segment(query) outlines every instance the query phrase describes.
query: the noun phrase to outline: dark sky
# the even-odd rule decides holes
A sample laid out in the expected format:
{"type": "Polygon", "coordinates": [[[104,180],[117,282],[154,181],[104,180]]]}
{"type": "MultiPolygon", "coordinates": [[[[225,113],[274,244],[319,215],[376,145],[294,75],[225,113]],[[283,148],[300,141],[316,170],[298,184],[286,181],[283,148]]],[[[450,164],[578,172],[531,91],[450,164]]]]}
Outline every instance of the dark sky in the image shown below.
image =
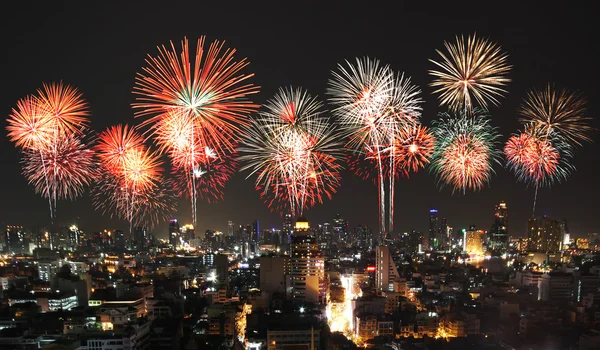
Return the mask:
{"type": "MultiPolygon", "coordinates": [[[[341,61],[367,55],[388,63],[396,70],[406,72],[422,90],[425,101],[423,123],[428,125],[440,110],[429,86],[428,59],[434,57],[434,51],[457,34],[477,32],[498,42],[510,55],[513,82],[508,86],[509,94],[500,107],[491,109],[492,119],[503,135],[503,141],[519,127],[516,111],[519,102],[529,89],[551,82],[582,91],[588,97],[588,115],[598,115],[598,40],[594,34],[597,21],[590,8],[565,2],[559,7],[539,7],[528,2],[494,2],[498,7],[482,8],[483,2],[444,2],[458,5],[399,5],[402,1],[384,2],[360,2],[360,6],[350,6],[351,2],[323,5],[328,2],[284,1],[258,7],[251,1],[194,1],[173,3],[168,1],[124,1],[114,6],[76,2],[23,2],[11,5],[2,4],[2,93],[0,99],[2,123],[18,99],[33,92],[45,82],[62,80],[79,88],[91,106],[93,128],[98,131],[117,123],[135,124],[131,107],[133,81],[147,53],[156,53],[156,46],[187,37],[194,41],[200,35],[223,40],[251,61],[250,70],[255,73],[254,83],[263,87],[255,102],[262,103],[281,86],[301,86],[324,98],[330,71],[341,61]]],[[[427,228],[428,208],[436,206],[452,227],[463,227],[473,224],[489,230],[495,203],[505,199],[510,209],[510,234],[524,234],[533,199],[533,190],[515,182],[514,177],[504,169],[496,167],[497,174],[482,192],[453,196],[450,189],[438,190],[433,176],[425,171],[397,183],[396,226],[402,231],[427,228]]],[[[600,144],[594,143],[576,151],[574,163],[578,170],[565,183],[539,191],[538,213],[568,220],[572,233],[580,235],[600,231],[598,167],[600,144]]],[[[49,223],[47,202],[35,195],[20,173],[19,154],[5,136],[0,138],[0,194],[0,223],[28,225],[49,223]]],[[[281,225],[279,215],[269,211],[254,189],[253,181],[238,173],[228,184],[223,202],[199,205],[199,228],[226,229],[227,219],[246,224],[258,217],[265,227],[281,225]]],[[[308,211],[307,216],[312,223],[324,222],[338,212],[348,219],[352,226],[362,223],[377,227],[377,189],[372,183],[361,181],[349,172],[344,172],[340,189],[333,199],[308,211]]],[[[95,230],[107,227],[127,227],[124,223],[108,219],[93,211],[89,198],[84,197],[74,202],[58,202],[59,221],[67,223],[79,216],[82,229],[95,230]]],[[[184,200],[176,217],[189,222],[189,207],[184,200]]]]}

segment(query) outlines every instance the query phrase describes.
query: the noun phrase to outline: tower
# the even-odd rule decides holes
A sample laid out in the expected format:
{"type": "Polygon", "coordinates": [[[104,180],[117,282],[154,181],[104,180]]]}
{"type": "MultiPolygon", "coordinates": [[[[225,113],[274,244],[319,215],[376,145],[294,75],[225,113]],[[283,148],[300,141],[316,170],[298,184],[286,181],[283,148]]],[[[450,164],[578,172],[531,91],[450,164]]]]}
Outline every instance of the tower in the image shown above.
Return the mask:
{"type": "Polygon", "coordinates": [[[179,225],[177,219],[171,219],[169,225],[169,244],[174,247],[175,247],[180,244],[179,243],[179,238],[180,234],[179,229],[179,225]]]}
{"type": "Polygon", "coordinates": [[[508,247],[508,211],[506,203],[503,201],[495,207],[494,222],[491,228],[489,237],[490,241],[490,246],[495,253],[503,254],[507,251],[508,247]]]}
{"type": "Polygon", "coordinates": [[[443,245],[442,239],[443,240],[441,232],[441,225],[440,220],[438,214],[438,210],[434,208],[429,210],[429,232],[428,230],[429,238],[429,250],[433,250],[437,248],[443,245]]]}

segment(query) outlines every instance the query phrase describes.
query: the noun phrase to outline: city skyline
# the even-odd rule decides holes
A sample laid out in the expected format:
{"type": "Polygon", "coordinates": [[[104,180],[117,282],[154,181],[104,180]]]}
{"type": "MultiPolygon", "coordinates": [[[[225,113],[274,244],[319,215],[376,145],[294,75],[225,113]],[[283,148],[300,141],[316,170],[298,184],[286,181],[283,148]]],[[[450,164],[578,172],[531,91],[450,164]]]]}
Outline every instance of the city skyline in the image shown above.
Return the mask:
{"type": "MultiPolygon", "coordinates": [[[[422,90],[425,101],[423,121],[427,126],[442,110],[429,87],[428,60],[445,40],[450,40],[457,34],[477,33],[499,42],[509,54],[509,61],[514,68],[508,95],[500,107],[491,107],[492,123],[500,128],[503,142],[518,129],[517,107],[528,90],[543,86],[549,81],[581,91],[588,99],[588,115],[594,117],[597,111],[594,72],[587,69],[598,59],[592,47],[586,44],[591,35],[580,9],[550,10],[535,17],[541,24],[525,21],[520,29],[488,28],[486,17],[471,16],[470,24],[452,20],[452,13],[416,11],[422,15],[407,20],[417,28],[418,21],[430,16],[419,34],[408,34],[400,29],[383,24],[378,28],[364,31],[348,28],[349,33],[335,42],[333,34],[318,36],[321,27],[296,29],[285,32],[294,40],[281,40],[287,37],[241,14],[233,13],[236,19],[226,26],[206,17],[203,21],[166,20],[166,27],[137,29],[144,21],[135,6],[126,5],[115,16],[122,17],[109,20],[113,13],[110,8],[102,6],[83,15],[78,8],[56,9],[52,7],[25,17],[25,12],[19,11],[5,24],[8,46],[20,55],[8,55],[5,67],[15,67],[6,72],[10,87],[1,97],[5,117],[20,97],[33,92],[45,81],[62,81],[78,86],[91,106],[93,128],[97,131],[120,122],[136,124],[131,107],[133,80],[146,54],[170,40],[207,35],[209,39],[224,39],[250,60],[256,83],[263,89],[253,100],[262,104],[281,86],[301,86],[324,100],[329,72],[339,62],[366,55],[377,57],[399,71],[405,71],[422,90]],[[554,22],[559,17],[571,25],[547,28],[544,21],[554,22]],[[51,27],[41,25],[39,19],[48,16],[53,19],[51,27]],[[389,47],[387,37],[379,32],[390,33],[397,47],[389,47]],[[69,54],[62,48],[65,34],[69,34],[69,54]],[[269,42],[282,45],[277,52],[269,51],[269,42]],[[297,56],[297,45],[312,49],[297,56]],[[363,48],[352,44],[357,40],[366,44],[363,48]],[[410,48],[412,55],[403,55],[403,48],[410,48]],[[314,55],[322,56],[319,60],[312,60],[314,55]]],[[[493,222],[493,207],[501,201],[507,202],[510,214],[509,235],[525,236],[533,198],[533,188],[517,182],[509,171],[497,165],[490,184],[479,192],[453,196],[448,188],[439,191],[433,175],[425,170],[396,182],[396,227],[398,232],[427,231],[430,207],[438,209],[441,217],[446,217],[450,226],[464,228],[474,225],[479,229],[489,230],[493,222]]],[[[595,214],[595,196],[600,190],[595,174],[599,144],[594,143],[575,150],[574,164],[578,170],[564,183],[539,190],[537,216],[547,215],[556,220],[567,219],[572,234],[577,238],[599,230],[600,220],[595,214]]],[[[226,186],[223,201],[209,204],[198,201],[198,227],[202,230],[211,228],[226,232],[228,219],[242,225],[259,219],[264,227],[279,227],[284,219],[268,209],[246,173],[236,173],[226,186]]],[[[0,221],[9,225],[49,225],[46,202],[38,196],[21,176],[18,152],[2,137],[2,199],[0,221]]],[[[377,187],[346,170],[342,172],[341,186],[333,198],[306,211],[310,223],[330,222],[337,213],[348,219],[351,227],[361,224],[377,229],[377,187]]],[[[57,211],[57,222],[80,218],[81,226],[93,231],[109,227],[127,229],[127,223],[109,218],[94,210],[87,194],[74,202],[60,201],[57,211]]],[[[534,5],[517,12],[486,14],[494,20],[501,20],[505,16],[528,16],[537,9],[534,5]]],[[[175,217],[186,223],[191,221],[188,199],[181,199],[175,217]]],[[[322,9],[328,23],[342,31],[344,21],[334,15],[333,9],[322,9]]],[[[302,24],[303,9],[286,18],[293,24],[302,24]]],[[[160,14],[150,7],[140,11],[151,19],[160,18],[160,14]]],[[[358,15],[347,9],[338,9],[350,19],[358,15]]],[[[247,9],[255,17],[268,15],[256,9],[247,9]]],[[[168,233],[168,221],[155,231],[168,233]]],[[[287,24],[275,18],[272,27],[287,24]]]]}

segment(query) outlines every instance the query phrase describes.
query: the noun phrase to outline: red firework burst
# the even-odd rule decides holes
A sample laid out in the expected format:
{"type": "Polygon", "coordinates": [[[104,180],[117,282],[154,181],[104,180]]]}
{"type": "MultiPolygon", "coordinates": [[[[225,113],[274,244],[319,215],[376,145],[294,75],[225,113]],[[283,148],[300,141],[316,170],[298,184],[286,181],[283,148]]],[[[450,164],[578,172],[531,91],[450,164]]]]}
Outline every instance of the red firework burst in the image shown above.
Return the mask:
{"type": "Polygon", "coordinates": [[[95,148],[97,151],[101,162],[106,169],[113,170],[123,167],[128,154],[135,150],[139,149],[143,147],[143,140],[142,136],[134,131],[134,128],[124,125],[119,125],[108,128],[101,133],[98,139],[98,143],[95,148]]]}
{"type": "Polygon", "coordinates": [[[560,165],[562,159],[560,150],[554,146],[550,140],[526,132],[520,134],[511,136],[505,146],[504,151],[507,158],[508,164],[516,174],[519,180],[532,182],[537,185],[541,185],[549,183],[561,177],[564,172],[560,165]]]}
{"type": "Polygon", "coordinates": [[[429,131],[427,127],[415,124],[403,132],[399,134],[395,141],[396,145],[393,147],[394,155],[393,159],[396,172],[399,172],[408,177],[410,172],[417,172],[422,167],[429,163],[430,159],[434,152],[435,140],[433,136],[429,131]]]}

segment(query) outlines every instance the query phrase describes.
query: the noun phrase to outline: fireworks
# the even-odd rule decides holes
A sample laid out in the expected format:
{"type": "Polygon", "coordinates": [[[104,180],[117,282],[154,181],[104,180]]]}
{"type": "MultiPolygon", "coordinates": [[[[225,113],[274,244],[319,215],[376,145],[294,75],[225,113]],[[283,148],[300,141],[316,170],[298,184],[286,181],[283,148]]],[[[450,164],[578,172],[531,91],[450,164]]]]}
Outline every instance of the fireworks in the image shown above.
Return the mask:
{"type": "Polygon", "coordinates": [[[265,111],[261,113],[260,118],[250,127],[240,149],[241,155],[240,160],[245,163],[241,170],[250,170],[250,176],[257,174],[256,186],[271,209],[301,215],[304,209],[321,202],[325,196],[330,198],[339,185],[339,171],[341,167],[338,162],[339,142],[331,127],[327,118],[323,116],[322,104],[302,90],[282,89],[265,106],[265,111]]]}
{"type": "MultiPolygon", "coordinates": [[[[419,157],[407,157],[402,145],[408,142],[412,132],[418,127],[422,101],[420,97],[420,91],[404,74],[395,74],[389,66],[381,65],[377,60],[357,59],[355,66],[348,62],[344,65],[338,65],[338,71],[333,71],[328,92],[331,96],[329,101],[335,106],[334,113],[348,139],[346,146],[351,158],[350,166],[360,177],[370,177],[369,171],[359,164],[365,161],[376,171],[379,190],[379,211],[381,232],[386,231],[385,216],[385,191],[384,180],[389,179],[389,231],[393,230],[393,207],[396,170],[406,174],[409,169],[418,169],[419,165],[414,163],[419,157]],[[413,161],[412,165],[407,167],[406,161],[413,161]]],[[[419,150],[414,145],[411,150],[419,150]]],[[[427,157],[431,152],[422,154],[427,157]]]]}
{"type": "Polygon", "coordinates": [[[36,193],[47,196],[49,192],[53,199],[73,199],[81,195],[85,188],[94,180],[96,172],[93,158],[94,154],[87,144],[74,135],[70,135],[66,137],[60,137],[57,142],[53,144],[54,148],[45,148],[38,150],[30,150],[24,151],[23,160],[23,174],[34,187],[36,193]]]}
{"type": "MultiPolygon", "coordinates": [[[[226,183],[235,173],[237,169],[237,163],[234,156],[227,155],[225,156],[217,156],[213,149],[205,148],[204,152],[197,152],[196,166],[191,173],[195,180],[193,184],[196,186],[195,192],[201,200],[205,200],[209,203],[223,198],[223,193],[226,183]]],[[[169,182],[177,193],[185,193],[189,197],[193,192],[187,187],[191,185],[187,172],[180,171],[180,168],[174,168],[173,177],[169,182]]]]}
{"type": "Polygon", "coordinates": [[[439,68],[428,72],[434,77],[434,81],[429,85],[437,89],[433,92],[439,95],[440,105],[446,105],[455,112],[464,111],[470,112],[475,107],[474,102],[478,103],[480,107],[487,108],[488,102],[499,105],[498,99],[506,93],[505,86],[510,80],[507,76],[510,71],[511,67],[507,62],[508,55],[495,43],[487,39],[483,39],[473,35],[466,38],[457,36],[454,43],[445,42],[446,53],[436,50],[440,57],[440,61],[430,60],[439,68]]]}
{"type": "Polygon", "coordinates": [[[434,151],[435,140],[433,136],[426,127],[419,125],[414,125],[404,130],[396,137],[394,145],[394,152],[396,155],[394,158],[394,167],[408,177],[409,172],[416,172],[421,168],[428,164],[434,151]]]}
{"type": "Polygon", "coordinates": [[[161,175],[162,171],[159,156],[145,148],[142,137],[127,125],[119,125],[109,128],[100,134],[99,141],[96,147],[102,168],[103,175],[92,195],[96,208],[128,220],[130,224],[130,230],[134,226],[144,225],[151,227],[172,211],[174,201],[169,191],[161,186],[162,180],[161,175]]]}
{"type": "Polygon", "coordinates": [[[16,107],[12,111],[7,121],[8,136],[23,153],[23,174],[34,187],[36,192],[41,194],[48,199],[51,219],[55,214],[57,199],[73,199],[81,194],[83,190],[93,179],[95,172],[92,160],[93,151],[89,150],[85,141],[89,114],[87,104],[78,90],[62,83],[45,84],[38,90],[36,95],[26,97],[18,101],[16,107]]]}
{"type": "Polygon", "coordinates": [[[472,117],[463,114],[459,117],[451,117],[447,114],[441,114],[441,118],[434,122],[433,133],[437,143],[431,162],[431,169],[437,174],[439,183],[452,186],[454,191],[480,190],[489,180],[494,171],[492,167],[494,163],[498,162],[498,153],[495,149],[499,135],[494,127],[492,127],[488,117],[479,110],[475,109],[472,117]]]}
{"type": "Polygon", "coordinates": [[[536,135],[532,128],[524,132],[510,137],[505,146],[504,150],[507,160],[508,165],[515,173],[518,179],[523,182],[532,183],[536,186],[549,186],[554,182],[563,180],[567,178],[572,168],[568,161],[571,156],[570,146],[556,136],[553,140],[544,136],[536,135]]]}
{"type": "Polygon", "coordinates": [[[533,127],[538,133],[545,134],[555,133],[563,137],[571,143],[579,145],[583,142],[592,142],[589,134],[593,128],[589,125],[590,117],[585,116],[585,100],[578,94],[565,89],[559,90],[549,83],[544,90],[534,90],[529,93],[520,108],[520,112],[521,116],[520,121],[533,127]]]}
{"type": "MultiPolygon", "coordinates": [[[[190,55],[188,40],[184,38],[179,52],[171,42],[170,48],[163,46],[158,48],[159,52],[157,56],[147,56],[146,65],[138,75],[133,91],[137,96],[132,108],[137,109],[136,116],[148,118],[141,125],[150,125],[150,133],[154,136],[162,151],[166,151],[172,161],[176,173],[183,173],[178,178],[186,181],[177,188],[190,190],[193,223],[196,224],[196,201],[198,194],[197,176],[208,161],[204,150],[209,149],[219,158],[232,156],[243,127],[247,126],[247,116],[255,110],[258,106],[247,100],[248,96],[258,92],[258,88],[247,81],[253,74],[246,75],[241,72],[249,63],[244,59],[235,61],[235,49],[225,49],[223,43],[216,41],[209,45],[205,54],[205,38],[201,37],[197,42],[195,55],[190,55]],[[190,62],[194,62],[193,69],[190,62]]],[[[223,179],[222,175],[210,178],[223,179]]]]}

